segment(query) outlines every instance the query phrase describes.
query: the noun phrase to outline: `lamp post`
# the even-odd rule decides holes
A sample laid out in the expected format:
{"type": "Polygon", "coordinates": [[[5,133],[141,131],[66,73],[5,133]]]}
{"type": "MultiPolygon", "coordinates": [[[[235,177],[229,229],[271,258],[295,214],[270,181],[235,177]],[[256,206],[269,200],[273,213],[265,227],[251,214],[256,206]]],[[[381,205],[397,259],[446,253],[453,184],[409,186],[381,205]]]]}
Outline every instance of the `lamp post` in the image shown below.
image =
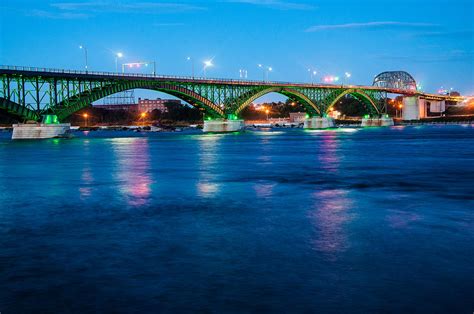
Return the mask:
{"type": "Polygon", "coordinates": [[[265,111],[266,115],[266,119],[268,122],[269,118],[269,110],[267,109],[265,111]]]}
{"type": "Polygon", "coordinates": [[[192,78],[194,78],[194,59],[190,58],[192,57],[187,57],[186,60],[190,62],[191,62],[191,68],[192,78]]]}
{"type": "Polygon", "coordinates": [[[206,70],[208,67],[212,67],[213,65],[212,60],[208,60],[204,61],[204,69],[203,67],[204,74],[204,78],[206,78],[206,70]]]}
{"type": "Polygon", "coordinates": [[[88,70],[88,57],[87,48],[83,45],[81,45],[78,47],[84,51],[85,61],[85,69],[87,73],[88,70]]]}
{"type": "Polygon", "coordinates": [[[272,72],[273,70],[274,69],[270,66],[264,66],[263,64],[259,64],[257,65],[261,70],[262,68],[262,78],[264,82],[269,80],[268,79],[269,72],[272,72]]]}
{"type": "Polygon", "coordinates": [[[266,73],[266,81],[270,80],[269,79],[269,73],[273,71],[273,68],[272,67],[268,67],[266,73]]]}
{"type": "Polygon", "coordinates": [[[85,127],[89,126],[88,125],[88,113],[84,113],[83,115],[85,122],[85,127]]]}
{"type": "Polygon", "coordinates": [[[115,72],[118,73],[118,59],[123,57],[123,53],[119,52],[117,54],[116,52],[115,59],[115,72]]]}
{"type": "Polygon", "coordinates": [[[314,84],[314,77],[316,76],[317,72],[316,70],[313,70],[309,68],[308,71],[310,74],[311,84],[314,84]]]}
{"type": "Polygon", "coordinates": [[[146,112],[142,112],[140,115],[140,117],[142,121],[142,126],[146,125],[145,124],[145,119],[147,115],[147,114],[146,112]]]}
{"type": "Polygon", "coordinates": [[[347,82],[350,77],[351,77],[351,73],[347,72],[345,72],[345,82],[347,86],[347,82]]]}

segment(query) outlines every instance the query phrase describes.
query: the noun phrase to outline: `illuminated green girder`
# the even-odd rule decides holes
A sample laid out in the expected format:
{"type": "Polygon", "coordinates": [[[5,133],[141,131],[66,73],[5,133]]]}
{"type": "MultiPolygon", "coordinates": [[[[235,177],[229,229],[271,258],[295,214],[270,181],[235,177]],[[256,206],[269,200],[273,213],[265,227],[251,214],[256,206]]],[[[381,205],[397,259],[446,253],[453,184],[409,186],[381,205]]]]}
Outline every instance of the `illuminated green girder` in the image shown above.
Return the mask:
{"type": "Polygon", "coordinates": [[[358,99],[365,104],[369,114],[381,114],[386,112],[385,98],[388,90],[384,87],[298,84],[274,82],[238,81],[230,80],[201,79],[144,75],[104,73],[10,67],[0,67],[0,108],[5,110],[25,120],[40,120],[43,114],[56,114],[61,122],[73,113],[91,105],[95,101],[118,92],[133,89],[146,89],[158,91],[170,94],[202,110],[205,116],[211,118],[238,118],[243,110],[259,97],[272,92],[283,94],[293,100],[302,104],[309,116],[323,116],[343,97],[349,95],[358,99]]]}

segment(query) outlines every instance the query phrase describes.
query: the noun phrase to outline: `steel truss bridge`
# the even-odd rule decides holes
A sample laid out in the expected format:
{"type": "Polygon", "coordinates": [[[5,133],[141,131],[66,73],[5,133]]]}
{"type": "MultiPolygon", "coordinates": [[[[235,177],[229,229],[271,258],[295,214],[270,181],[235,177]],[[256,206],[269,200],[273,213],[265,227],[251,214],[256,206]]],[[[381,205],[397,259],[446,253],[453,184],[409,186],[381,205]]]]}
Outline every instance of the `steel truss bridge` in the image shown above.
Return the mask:
{"type": "Polygon", "coordinates": [[[373,86],[313,84],[282,82],[251,81],[148,75],[49,69],[11,66],[0,66],[0,108],[21,119],[39,121],[44,114],[55,114],[61,122],[74,113],[89,106],[95,101],[113,94],[132,89],[147,89],[166,93],[176,97],[203,111],[205,119],[238,119],[242,110],[258,98],[272,92],[279,93],[303,105],[309,117],[323,116],[343,97],[350,95],[364,104],[369,115],[380,115],[387,112],[386,101],[388,93],[410,96],[420,96],[434,100],[462,101],[462,97],[457,97],[422,93],[413,88],[407,89],[399,84],[395,86],[388,85],[380,86],[380,80],[373,86]]]}

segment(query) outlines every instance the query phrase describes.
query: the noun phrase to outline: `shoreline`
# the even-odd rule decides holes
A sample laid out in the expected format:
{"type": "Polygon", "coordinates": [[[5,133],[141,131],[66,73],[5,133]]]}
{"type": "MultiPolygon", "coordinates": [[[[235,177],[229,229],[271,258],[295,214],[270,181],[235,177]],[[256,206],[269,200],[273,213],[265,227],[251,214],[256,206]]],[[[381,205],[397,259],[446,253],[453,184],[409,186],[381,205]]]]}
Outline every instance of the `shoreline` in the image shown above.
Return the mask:
{"type": "MultiPolygon", "coordinates": [[[[90,126],[86,127],[80,126],[72,126],[73,132],[90,131],[146,131],[150,132],[150,126],[148,125],[143,126],[127,125],[115,125],[113,126],[90,126]]],[[[435,125],[474,125],[474,120],[470,120],[468,121],[395,121],[394,126],[412,126],[435,125]]],[[[279,128],[292,129],[303,128],[300,126],[287,126],[271,123],[271,121],[268,125],[262,126],[255,124],[246,124],[246,128],[279,128]]],[[[201,128],[191,124],[190,126],[165,128],[162,128],[158,131],[151,131],[154,132],[180,132],[181,130],[190,129],[196,130],[201,128]]],[[[361,124],[354,121],[347,121],[346,123],[342,122],[336,122],[336,128],[361,128],[361,124]]],[[[0,126],[0,132],[13,132],[13,127],[11,126],[0,126]]]]}

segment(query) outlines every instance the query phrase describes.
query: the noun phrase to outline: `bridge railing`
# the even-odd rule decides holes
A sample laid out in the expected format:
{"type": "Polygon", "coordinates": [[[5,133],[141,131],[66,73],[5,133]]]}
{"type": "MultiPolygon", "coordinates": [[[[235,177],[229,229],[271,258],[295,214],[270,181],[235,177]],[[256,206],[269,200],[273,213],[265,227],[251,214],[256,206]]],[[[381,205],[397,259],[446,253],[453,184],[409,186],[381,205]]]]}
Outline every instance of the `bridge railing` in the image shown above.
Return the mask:
{"type": "Polygon", "coordinates": [[[418,91],[388,88],[374,86],[352,85],[338,85],[318,83],[319,84],[302,83],[278,81],[266,81],[244,80],[209,78],[185,76],[161,75],[151,74],[129,73],[98,71],[68,70],[64,69],[46,68],[23,66],[16,66],[0,65],[0,71],[5,70],[25,72],[47,73],[58,74],[67,74],[88,75],[112,78],[122,77],[125,78],[145,78],[171,80],[177,80],[200,83],[213,83],[222,84],[245,85],[289,86],[289,87],[293,86],[315,88],[321,87],[324,88],[350,88],[373,89],[385,91],[389,93],[409,95],[413,95],[418,94],[432,97],[445,98],[455,98],[450,96],[445,96],[420,92],[418,91]]]}
{"type": "MultiPolygon", "coordinates": [[[[283,85],[296,86],[294,85],[303,86],[317,86],[338,87],[343,85],[323,84],[324,83],[318,84],[300,83],[280,81],[270,81],[248,80],[225,79],[219,78],[208,78],[196,76],[157,75],[155,74],[127,73],[117,72],[95,71],[71,70],[50,68],[46,68],[23,66],[16,66],[0,65],[0,70],[4,70],[28,72],[64,74],[90,75],[108,77],[112,78],[117,77],[121,77],[125,78],[129,77],[136,78],[146,78],[171,79],[193,81],[198,81],[208,83],[226,83],[246,85],[283,85]]],[[[350,85],[355,87],[358,85],[350,85]]]]}

